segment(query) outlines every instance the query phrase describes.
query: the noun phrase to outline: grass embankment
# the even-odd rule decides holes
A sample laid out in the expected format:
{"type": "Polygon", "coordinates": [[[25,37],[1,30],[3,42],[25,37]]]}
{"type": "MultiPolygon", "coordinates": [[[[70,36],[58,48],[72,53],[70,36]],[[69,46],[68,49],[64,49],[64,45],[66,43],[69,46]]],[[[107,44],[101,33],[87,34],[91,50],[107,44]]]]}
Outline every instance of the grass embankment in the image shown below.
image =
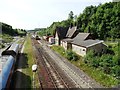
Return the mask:
{"type": "MultiPolygon", "coordinates": [[[[26,65],[24,69],[22,70],[25,75],[29,77],[30,78],[26,78],[25,82],[23,82],[23,85],[26,84],[26,87],[29,88],[33,88],[32,84],[33,86],[33,80],[32,82],[33,78],[32,65],[35,64],[35,58],[32,46],[32,44],[31,40],[29,36],[28,37],[27,35],[26,40],[24,47],[24,51],[23,52],[26,59],[25,58],[26,62],[26,65]]],[[[39,88],[39,83],[37,73],[35,75],[35,87],[38,88],[39,88]]]]}
{"type": "Polygon", "coordinates": [[[0,38],[4,39],[3,40],[2,42],[4,43],[8,43],[12,41],[13,41],[13,37],[7,34],[0,34],[0,38]]]}
{"type": "Polygon", "coordinates": [[[118,80],[114,78],[113,77],[108,75],[104,73],[102,73],[104,72],[100,70],[93,67],[89,66],[82,61],[83,60],[79,60],[77,61],[71,61],[71,63],[72,63],[76,66],[78,67],[86,73],[91,77],[94,79],[103,86],[107,87],[111,87],[118,84],[118,80]]]}
{"type": "MultiPolygon", "coordinates": [[[[67,60],[69,61],[73,64],[78,67],[91,77],[94,79],[103,86],[107,87],[111,87],[118,84],[118,80],[114,78],[113,77],[106,74],[102,71],[98,69],[88,65],[84,63],[83,58],[82,57],[78,57],[80,58],[76,61],[72,60],[67,60]]],[[[66,57],[66,53],[63,47],[59,46],[52,46],[51,48],[55,51],[56,51],[63,56],[66,57]]]]}
{"type": "Polygon", "coordinates": [[[0,39],[1,37],[2,41],[0,41],[0,49],[5,47],[4,43],[9,43],[13,41],[13,40],[12,36],[11,36],[7,34],[0,34],[0,39]]]}

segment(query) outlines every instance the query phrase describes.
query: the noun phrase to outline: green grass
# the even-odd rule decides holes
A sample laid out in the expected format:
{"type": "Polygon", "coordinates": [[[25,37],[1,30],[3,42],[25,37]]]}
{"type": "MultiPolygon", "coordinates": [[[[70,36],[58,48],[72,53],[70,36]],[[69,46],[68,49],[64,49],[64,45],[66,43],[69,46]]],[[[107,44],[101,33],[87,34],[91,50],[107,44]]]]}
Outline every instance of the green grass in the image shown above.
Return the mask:
{"type": "Polygon", "coordinates": [[[10,35],[4,34],[0,34],[0,38],[2,38],[2,41],[0,43],[0,49],[5,47],[4,43],[9,43],[13,41],[13,39],[10,35]]]}
{"type": "Polygon", "coordinates": [[[108,45],[119,44],[117,42],[104,42],[108,45]]]}
{"type": "MultiPolygon", "coordinates": [[[[26,54],[26,58],[27,62],[26,60],[27,64],[26,68],[23,69],[23,73],[28,76],[31,78],[27,78],[26,82],[25,83],[27,87],[28,88],[32,88],[32,84],[33,74],[32,69],[32,65],[35,64],[35,57],[33,51],[31,40],[29,36],[26,37],[26,42],[24,48],[24,54],[26,54]]],[[[39,83],[37,73],[36,73],[35,77],[35,81],[36,85],[34,85],[38,88],[39,88],[39,84],[37,83],[39,83]]]]}
{"type": "Polygon", "coordinates": [[[56,51],[61,54],[61,55],[65,57],[65,51],[63,47],[54,45],[55,46],[50,47],[55,51],[56,51]]]}
{"type": "MultiPolygon", "coordinates": [[[[70,62],[81,69],[82,70],[87,74],[94,79],[103,86],[106,87],[111,87],[118,84],[119,81],[111,76],[108,75],[103,73],[101,70],[95,68],[88,65],[83,62],[83,58],[80,58],[80,60],[74,61],[73,60],[71,61],[70,62]]],[[[52,46],[51,49],[52,49],[60,54],[65,57],[65,51],[63,47],[59,46],[52,46]]]]}
{"type": "Polygon", "coordinates": [[[9,43],[13,41],[13,40],[12,36],[11,36],[7,34],[0,34],[0,38],[4,39],[3,40],[3,42],[9,43]]]}
{"type": "Polygon", "coordinates": [[[108,75],[103,73],[101,70],[94,68],[90,66],[89,66],[82,61],[83,60],[79,60],[77,61],[72,61],[71,63],[78,67],[86,73],[91,77],[101,84],[103,86],[107,87],[111,87],[118,84],[119,81],[111,76],[108,75]]]}

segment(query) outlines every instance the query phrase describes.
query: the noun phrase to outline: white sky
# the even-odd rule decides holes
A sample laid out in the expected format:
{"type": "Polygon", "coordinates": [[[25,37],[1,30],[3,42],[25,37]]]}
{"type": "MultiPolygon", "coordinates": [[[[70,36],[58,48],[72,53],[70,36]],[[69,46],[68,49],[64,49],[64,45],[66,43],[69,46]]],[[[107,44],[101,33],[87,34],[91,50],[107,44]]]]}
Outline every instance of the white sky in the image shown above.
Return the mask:
{"type": "Polygon", "coordinates": [[[0,0],[0,22],[3,22],[13,26],[13,28],[17,28],[28,29],[28,30],[36,28],[41,28],[50,26],[53,22],[60,21],[64,20],[68,18],[68,15],[70,11],[73,11],[74,15],[79,15],[83,11],[86,6],[95,5],[99,5],[101,3],[110,2],[113,0],[0,0]]]}

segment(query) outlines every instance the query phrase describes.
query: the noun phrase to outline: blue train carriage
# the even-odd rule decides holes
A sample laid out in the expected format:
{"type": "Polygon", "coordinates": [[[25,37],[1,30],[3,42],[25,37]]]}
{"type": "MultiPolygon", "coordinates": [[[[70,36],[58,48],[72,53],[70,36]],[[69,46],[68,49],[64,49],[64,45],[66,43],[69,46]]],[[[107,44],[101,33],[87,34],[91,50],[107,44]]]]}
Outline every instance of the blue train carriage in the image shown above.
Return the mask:
{"type": "Polygon", "coordinates": [[[6,50],[2,52],[2,55],[11,55],[15,58],[15,62],[18,56],[19,50],[20,52],[19,48],[19,44],[13,43],[15,44],[13,44],[6,50]]]}
{"type": "Polygon", "coordinates": [[[2,56],[2,59],[0,61],[1,66],[0,67],[1,71],[0,72],[0,90],[4,90],[5,88],[9,88],[11,81],[12,76],[13,74],[14,68],[15,58],[13,56],[9,55],[10,56],[2,56]]]}

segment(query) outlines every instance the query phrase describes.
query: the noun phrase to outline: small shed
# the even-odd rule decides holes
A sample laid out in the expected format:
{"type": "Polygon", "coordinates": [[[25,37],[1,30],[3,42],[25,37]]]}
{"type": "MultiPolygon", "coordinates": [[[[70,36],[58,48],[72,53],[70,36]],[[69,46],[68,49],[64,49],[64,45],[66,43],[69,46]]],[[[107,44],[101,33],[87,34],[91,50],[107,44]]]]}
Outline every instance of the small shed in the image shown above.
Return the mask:
{"type": "Polygon", "coordinates": [[[88,39],[90,40],[80,41],[74,40],[72,43],[72,51],[73,51],[82,56],[85,56],[89,50],[92,50],[96,53],[101,53],[106,51],[107,45],[102,42],[104,41],[100,40],[94,40],[88,39]]]}

